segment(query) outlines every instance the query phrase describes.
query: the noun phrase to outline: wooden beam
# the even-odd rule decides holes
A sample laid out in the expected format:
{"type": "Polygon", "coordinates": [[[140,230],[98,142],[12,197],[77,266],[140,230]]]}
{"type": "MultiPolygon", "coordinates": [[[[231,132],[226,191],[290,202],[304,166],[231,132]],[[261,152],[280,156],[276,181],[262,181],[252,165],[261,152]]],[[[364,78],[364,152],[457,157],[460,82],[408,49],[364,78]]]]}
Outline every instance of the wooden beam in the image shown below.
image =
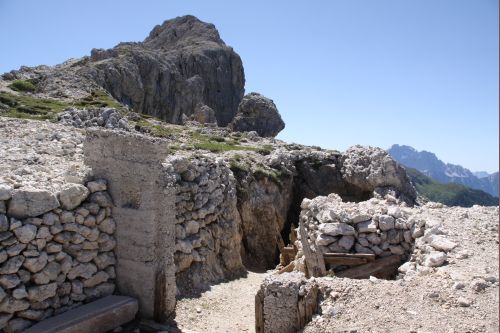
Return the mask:
{"type": "Polygon", "coordinates": [[[401,262],[401,257],[397,255],[387,256],[389,257],[380,258],[368,263],[341,271],[336,274],[339,277],[353,278],[356,279],[369,278],[370,276],[374,276],[378,278],[391,278],[394,274],[399,266],[401,262]]]}
{"type": "Polygon", "coordinates": [[[374,261],[376,257],[375,256],[374,254],[369,254],[351,253],[325,253],[323,254],[324,258],[354,258],[365,259],[368,261],[374,261]]]}
{"type": "Polygon", "coordinates": [[[308,237],[306,230],[302,223],[299,223],[299,230],[301,238],[302,247],[305,259],[306,266],[309,276],[307,277],[318,277],[326,275],[326,270],[324,261],[323,256],[315,246],[315,252],[312,251],[309,244],[308,237]]]}
{"type": "Polygon", "coordinates": [[[264,333],[264,302],[264,297],[263,292],[259,289],[260,290],[256,293],[255,300],[255,329],[256,333],[264,333]]]}
{"type": "Polygon", "coordinates": [[[341,265],[354,266],[368,263],[368,260],[364,258],[346,257],[324,257],[324,260],[326,264],[335,265],[341,265]]]}

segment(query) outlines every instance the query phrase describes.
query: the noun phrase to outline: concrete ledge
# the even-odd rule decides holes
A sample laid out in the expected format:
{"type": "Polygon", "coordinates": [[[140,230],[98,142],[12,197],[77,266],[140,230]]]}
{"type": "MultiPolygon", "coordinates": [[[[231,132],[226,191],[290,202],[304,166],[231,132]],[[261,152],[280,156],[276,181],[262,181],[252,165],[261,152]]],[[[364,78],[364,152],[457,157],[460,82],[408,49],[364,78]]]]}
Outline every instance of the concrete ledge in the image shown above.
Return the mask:
{"type": "Polygon", "coordinates": [[[132,297],[112,295],[84,305],[54,317],[45,320],[24,331],[24,333],[103,333],[113,329],[134,319],[138,309],[138,302],[132,297]]]}

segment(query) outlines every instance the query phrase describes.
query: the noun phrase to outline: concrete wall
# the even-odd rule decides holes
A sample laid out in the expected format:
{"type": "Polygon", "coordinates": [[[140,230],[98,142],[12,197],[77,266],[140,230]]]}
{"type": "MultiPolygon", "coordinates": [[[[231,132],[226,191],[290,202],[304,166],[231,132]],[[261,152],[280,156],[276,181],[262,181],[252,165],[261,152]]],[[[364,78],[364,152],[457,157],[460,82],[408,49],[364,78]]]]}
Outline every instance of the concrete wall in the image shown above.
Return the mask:
{"type": "Polygon", "coordinates": [[[85,163],[92,168],[92,172],[95,177],[101,177],[109,180],[109,190],[115,201],[113,212],[117,225],[116,237],[117,241],[116,253],[117,257],[116,269],[118,290],[120,294],[132,296],[139,300],[140,315],[151,318],[161,322],[173,317],[175,309],[175,298],[176,292],[174,255],[175,249],[175,190],[172,186],[171,179],[163,172],[162,161],[168,153],[168,147],[165,142],[139,135],[133,135],[110,131],[89,130],[84,147],[85,163]]]}

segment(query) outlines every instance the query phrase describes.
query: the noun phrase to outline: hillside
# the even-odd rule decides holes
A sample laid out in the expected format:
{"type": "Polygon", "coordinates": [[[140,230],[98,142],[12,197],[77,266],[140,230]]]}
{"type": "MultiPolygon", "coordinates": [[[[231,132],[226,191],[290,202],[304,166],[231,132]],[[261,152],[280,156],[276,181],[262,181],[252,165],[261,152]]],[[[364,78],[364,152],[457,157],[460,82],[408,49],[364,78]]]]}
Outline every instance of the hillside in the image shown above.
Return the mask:
{"type": "Polygon", "coordinates": [[[433,179],[442,183],[455,183],[464,185],[471,188],[481,190],[490,194],[498,197],[498,172],[480,178],[468,169],[458,165],[442,162],[434,153],[426,151],[418,151],[412,147],[404,145],[399,145],[395,144],[386,151],[397,161],[406,166],[416,169],[425,175],[433,179]]]}
{"type": "Polygon", "coordinates": [[[407,173],[419,194],[423,196],[428,200],[442,203],[448,206],[453,206],[470,207],[474,205],[490,206],[494,206],[498,205],[499,199],[483,191],[469,188],[463,185],[450,183],[446,184],[436,181],[413,168],[407,168],[407,173]]]}

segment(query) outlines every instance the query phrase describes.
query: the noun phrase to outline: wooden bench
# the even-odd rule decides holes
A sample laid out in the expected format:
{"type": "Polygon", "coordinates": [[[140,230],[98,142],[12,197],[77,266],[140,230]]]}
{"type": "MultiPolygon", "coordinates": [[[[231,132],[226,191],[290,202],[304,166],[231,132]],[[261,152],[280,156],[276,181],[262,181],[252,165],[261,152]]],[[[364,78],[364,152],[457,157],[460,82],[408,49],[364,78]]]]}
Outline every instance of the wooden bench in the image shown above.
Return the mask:
{"type": "Polygon", "coordinates": [[[138,310],[138,303],[136,299],[130,297],[113,295],[105,297],[96,301],[89,303],[42,321],[24,331],[24,333],[104,333],[133,320],[138,310]]]}

